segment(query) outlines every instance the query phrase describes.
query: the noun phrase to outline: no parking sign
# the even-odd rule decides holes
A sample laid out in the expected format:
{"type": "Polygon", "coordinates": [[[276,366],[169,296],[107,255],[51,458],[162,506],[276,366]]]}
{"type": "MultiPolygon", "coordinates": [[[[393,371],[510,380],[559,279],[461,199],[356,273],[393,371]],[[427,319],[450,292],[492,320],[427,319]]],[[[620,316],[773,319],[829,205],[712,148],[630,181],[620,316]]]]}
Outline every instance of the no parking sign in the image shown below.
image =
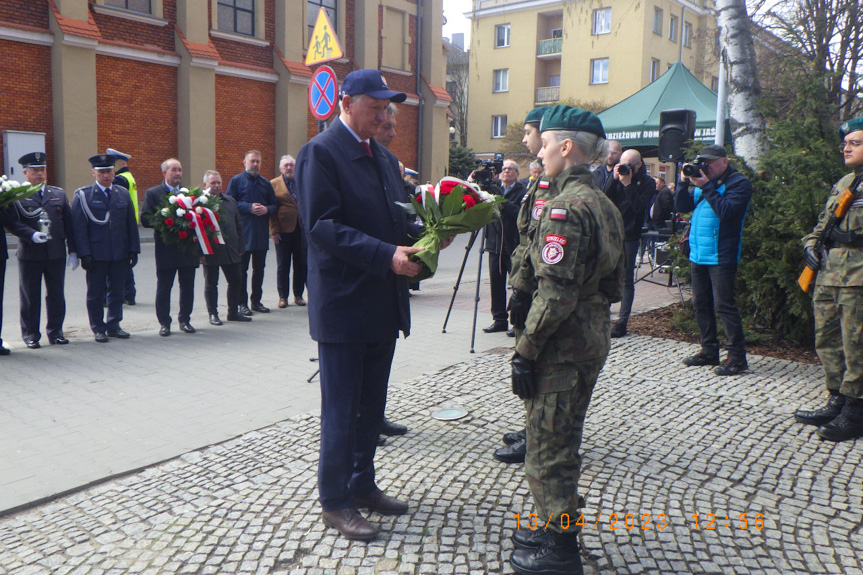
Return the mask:
{"type": "Polygon", "coordinates": [[[338,90],[336,74],[329,66],[322,66],[314,72],[309,86],[308,99],[311,111],[314,117],[319,120],[325,120],[331,116],[336,107],[338,90]]]}

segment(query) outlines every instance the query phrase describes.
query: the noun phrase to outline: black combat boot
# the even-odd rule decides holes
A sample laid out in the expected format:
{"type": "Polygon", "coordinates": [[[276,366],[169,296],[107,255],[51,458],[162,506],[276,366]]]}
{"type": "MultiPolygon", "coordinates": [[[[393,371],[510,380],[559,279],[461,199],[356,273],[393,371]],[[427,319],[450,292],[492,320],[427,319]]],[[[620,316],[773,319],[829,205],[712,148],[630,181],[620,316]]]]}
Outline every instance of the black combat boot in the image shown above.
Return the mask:
{"type": "Polygon", "coordinates": [[[863,437],[863,399],[847,397],[843,408],[839,416],[821,427],[817,431],[818,436],[825,440],[837,442],[863,437]]]}
{"type": "Polygon", "coordinates": [[[493,454],[496,460],[506,463],[523,463],[526,455],[526,439],[520,439],[514,443],[498,449],[493,454]]]}
{"type": "Polygon", "coordinates": [[[840,394],[838,390],[829,390],[830,396],[825,407],[814,410],[796,410],[795,415],[796,421],[808,425],[823,426],[839,416],[845,404],[846,398],[844,395],[840,394]]]}
{"type": "Polygon", "coordinates": [[[512,539],[514,544],[517,549],[524,549],[535,550],[539,549],[542,545],[550,536],[551,532],[540,526],[535,529],[524,528],[518,529],[513,534],[512,539]]]}
{"type": "Polygon", "coordinates": [[[526,440],[526,429],[522,429],[518,431],[505,433],[503,436],[503,441],[505,445],[511,445],[521,440],[526,440]]]}
{"type": "Polygon", "coordinates": [[[560,533],[548,530],[539,549],[518,549],[513,552],[510,562],[515,572],[521,575],[583,575],[583,568],[577,538],[577,533],[560,533]]]}

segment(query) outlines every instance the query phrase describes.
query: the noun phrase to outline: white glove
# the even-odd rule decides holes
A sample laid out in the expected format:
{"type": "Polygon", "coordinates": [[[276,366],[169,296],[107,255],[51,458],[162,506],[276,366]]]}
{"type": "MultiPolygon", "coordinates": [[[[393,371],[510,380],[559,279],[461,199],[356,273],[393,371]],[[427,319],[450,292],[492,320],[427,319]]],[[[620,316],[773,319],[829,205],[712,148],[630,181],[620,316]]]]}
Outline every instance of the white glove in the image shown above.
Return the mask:
{"type": "Polygon", "coordinates": [[[47,243],[48,239],[47,233],[42,232],[34,232],[31,237],[32,242],[36,244],[40,244],[47,243]]]}
{"type": "Polygon", "coordinates": [[[76,253],[72,252],[67,255],[66,266],[71,267],[74,272],[79,266],[79,259],[76,253]]]}

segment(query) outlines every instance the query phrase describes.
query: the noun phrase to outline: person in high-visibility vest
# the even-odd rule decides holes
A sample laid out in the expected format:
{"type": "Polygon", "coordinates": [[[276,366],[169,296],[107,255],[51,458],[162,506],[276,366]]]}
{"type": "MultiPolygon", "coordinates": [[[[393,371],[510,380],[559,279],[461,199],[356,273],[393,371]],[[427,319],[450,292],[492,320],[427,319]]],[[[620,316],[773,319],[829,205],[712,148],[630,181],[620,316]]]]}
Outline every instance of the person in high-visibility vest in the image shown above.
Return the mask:
{"type": "MultiPolygon", "coordinates": [[[[128,190],[134,210],[136,222],[140,225],[140,219],[138,201],[138,195],[136,182],[128,167],[128,163],[131,158],[131,155],[123,153],[111,148],[107,148],[106,154],[113,157],[115,161],[115,176],[112,183],[115,186],[120,186],[128,190]]],[[[136,289],[133,268],[129,267],[128,274],[124,290],[124,303],[127,305],[136,305],[136,289]]]]}

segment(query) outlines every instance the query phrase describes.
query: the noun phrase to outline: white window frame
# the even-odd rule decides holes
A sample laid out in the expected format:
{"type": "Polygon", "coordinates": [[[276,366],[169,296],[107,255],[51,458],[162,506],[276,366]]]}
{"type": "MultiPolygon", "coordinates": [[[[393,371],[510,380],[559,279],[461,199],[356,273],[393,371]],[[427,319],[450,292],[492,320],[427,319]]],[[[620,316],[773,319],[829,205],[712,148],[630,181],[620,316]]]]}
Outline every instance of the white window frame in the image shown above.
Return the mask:
{"type": "Polygon", "coordinates": [[[597,85],[608,84],[608,76],[610,65],[609,58],[604,58],[591,59],[590,74],[590,85],[597,85]],[[602,76],[602,63],[604,63],[604,79],[602,76]],[[597,77],[597,65],[600,66],[599,70],[600,74],[597,77]]]}
{"type": "Polygon", "coordinates": [[[494,40],[495,48],[505,48],[510,46],[511,36],[511,26],[507,23],[508,24],[495,25],[495,36],[494,40]],[[499,34],[501,30],[505,30],[505,37],[502,43],[498,43],[501,39],[499,34]]]}
{"type": "Polygon", "coordinates": [[[654,12],[653,33],[662,37],[663,33],[664,10],[658,7],[654,7],[654,12]]]}
{"type": "Polygon", "coordinates": [[[660,59],[652,58],[650,68],[650,82],[656,81],[660,75],[660,68],[661,64],[660,59]]]}
{"type": "Polygon", "coordinates": [[[506,69],[497,69],[493,71],[493,93],[501,93],[508,92],[508,68],[506,69]]]}
{"type": "Polygon", "coordinates": [[[492,115],[492,126],[491,139],[500,139],[506,136],[507,119],[507,115],[492,115]]]}
{"type": "Polygon", "coordinates": [[[604,7],[593,10],[592,27],[592,35],[600,35],[609,34],[611,31],[611,7],[604,7]]]}
{"type": "Polygon", "coordinates": [[[671,15],[670,17],[669,36],[669,40],[676,43],[678,38],[678,19],[676,15],[671,15]]]}
{"type": "Polygon", "coordinates": [[[682,41],[684,47],[691,48],[692,43],[693,28],[691,22],[684,22],[683,28],[682,41]]]}
{"type": "Polygon", "coordinates": [[[563,38],[563,29],[561,28],[555,28],[551,30],[551,37],[552,39],[563,38]]]}

